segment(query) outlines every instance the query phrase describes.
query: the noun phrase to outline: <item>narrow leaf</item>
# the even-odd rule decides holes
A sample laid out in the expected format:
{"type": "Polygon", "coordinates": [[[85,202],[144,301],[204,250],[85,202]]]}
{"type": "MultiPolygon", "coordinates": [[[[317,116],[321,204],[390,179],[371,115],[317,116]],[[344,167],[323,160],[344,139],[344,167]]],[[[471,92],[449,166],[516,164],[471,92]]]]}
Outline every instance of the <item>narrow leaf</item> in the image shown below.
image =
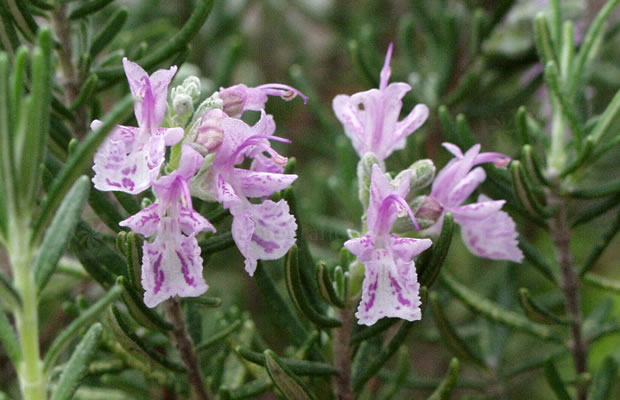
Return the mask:
{"type": "Polygon", "coordinates": [[[544,14],[540,13],[536,16],[534,23],[535,40],[536,46],[539,56],[545,66],[548,62],[552,61],[558,64],[558,60],[557,51],[554,46],[547,19],[544,14]]]}
{"type": "Polygon", "coordinates": [[[117,123],[124,119],[129,113],[133,104],[133,100],[131,96],[127,96],[116,105],[106,116],[103,120],[101,125],[96,131],[89,134],[70,157],[64,167],[54,181],[41,207],[39,215],[34,224],[33,233],[33,241],[38,241],[44,230],[56,211],[59,205],[69,189],[91,161],[94,154],[97,149],[117,123]]]}
{"type": "Polygon", "coordinates": [[[567,391],[565,385],[560,376],[552,360],[547,360],[544,367],[544,372],[548,383],[558,400],[571,400],[571,397],[567,391]]]}
{"type": "Polygon", "coordinates": [[[106,309],[108,305],[115,301],[119,296],[123,290],[122,285],[118,284],[110,289],[103,297],[89,308],[80,314],[80,316],[76,319],[58,335],[51,345],[44,358],[44,368],[48,372],[54,364],[57,358],[73,338],[79,333],[81,329],[101,317],[102,313],[106,309]]]}
{"type": "Polygon", "coordinates": [[[11,309],[16,309],[20,307],[22,303],[21,298],[19,294],[9,279],[1,269],[0,271],[0,299],[7,303],[8,307],[11,309]]]}
{"type": "Polygon", "coordinates": [[[98,11],[109,4],[115,0],[92,0],[86,2],[82,4],[77,8],[72,11],[69,15],[69,19],[73,20],[87,16],[98,11]]]}
{"type": "Polygon", "coordinates": [[[95,323],[86,333],[69,360],[65,367],[51,398],[53,400],[70,400],[77,389],[80,383],[87,371],[90,363],[94,357],[98,346],[101,341],[101,337],[103,329],[100,323],[95,323]]]}
{"type": "Polygon", "coordinates": [[[362,369],[358,373],[353,376],[352,384],[353,388],[356,392],[360,392],[371,377],[373,377],[390,358],[397,349],[402,345],[406,338],[409,331],[413,324],[412,322],[403,321],[399,329],[391,340],[384,345],[376,356],[362,369]]]}
{"type": "Polygon", "coordinates": [[[153,309],[146,306],[141,296],[134,287],[130,287],[129,283],[125,279],[121,279],[120,283],[124,288],[121,298],[131,316],[141,325],[150,329],[157,330],[163,332],[173,329],[173,325],[167,321],[153,309]]]}
{"type": "Polygon", "coordinates": [[[83,176],[78,179],[64,198],[49,227],[46,232],[37,257],[34,264],[34,275],[38,291],[41,292],[54,272],[58,262],[72,236],[76,226],[80,219],[80,215],[84,205],[90,189],[90,182],[88,177],[83,176]]]}
{"type": "Polygon", "coordinates": [[[260,378],[251,382],[232,388],[227,388],[225,387],[221,388],[219,393],[221,400],[237,400],[250,398],[255,399],[259,395],[270,389],[273,385],[272,381],[267,378],[260,378]]]}
{"type": "Polygon", "coordinates": [[[437,388],[431,395],[427,400],[447,400],[449,399],[456,384],[458,376],[459,370],[459,362],[457,358],[452,358],[449,367],[446,377],[442,380],[440,384],[437,388]]]}
{"type": "Polygon", "coordinates": [[[553,325],[554,324],[559,324],[566,325],[570,324],[570,320],[556,315],[545,307],[533,299],[527,288],[520,288],[519,292],[520,296],[519,298],[521,306],[524,310],[529,319],[536,322],[553,325]]]}
{"type": "Polygon", "coordinates": [[[205,350],[211,347],[226,338],[231,334],[236,331],[241,327],[241,320],[237,320],[221,330],[199,344],[195,346],[195,351],[198,352],[205,350]]]}
{"type": "Polygon", "coordinates": [[[326,328],[335,327],[342,325],[340,321],[323,315],[314,309],[306,297],[302,287],[299,269],[297,245],[293,245],[287,254],[285,262],[285,274],[286,286],[293,303],[300,313],[304,315],[317,326],[326,328]]]}
{"type": "Polygon", "coordinates": [[[4,351],[15,368],[19,366],[22,359],[21,348],[13,328],[9,322],[3,309],[0,307],[0,343],[4,349],[4,351]]]}
{"type": "Polygon", "coordinates": [[[270,377],[274,383],[286,398],[290,399],[307,400],[317,399],[316,395],[302,382],[300,378],[295,375],[279,358],[275,353],[267,349],[264,353],[266,362],[265,365],[270,377]]]}
{"type": "Polygon", "coordinates": [[[592,286],[608,291],[615,294],[620,295],[620,281],[614,280],[591,273],[586,273],[582,278],[585,283],[592,286]]]}
{"type": "Polygon", "coordinates": [[[381,333],[391,327],[396,322],[401,320],[397,318],[383,318],[371,326],[359,326],[356,331],[352,334],[351,339],[351,345],[357,345],[364,341],[381,333]]]}
{"type": "Polygon", "coordinates": [[[568,94],[564,92],[562,83],[560,79],[558,69],[555,63],[550,61],[545,65],[544,75],[547,86],[558,101],[561,110],[568,122],[575,139],[578,149],[580,149],[584,135],[584,131],[571,100],[568,94]]]}
{"type": "Polygon", "coordinates": [[[418,263],[418,279],[421,285],[430,288],[438,276],[446,257],[451,244],[454,227],[454,220],[451,213],[446,213],[444,218],[440,235],[433,243],[432,247],[424,252],[420,257],[418,263]]]}
{"type": "Polygon", "coordinates": [[[95,91],[98,79],[96,74],[91,74],[86,80],[82,86],[78,95],[74,102],[71,104],[70,108],[73,112],[88,102],[95,91]]]}
{"type": "Polygon", "coordinates": [[[317,269],[317,280],[319,291],[325,301],[332,305],[340,308],[344,308],[345,306],[343,299],[336,293],[336,290],[324,263],[320,263],[317,269]]]}
{"type": "Polygon", "coordinates": [[[539,217],[548,217],[552,215],[552,211],[540,203],[536,196],[533,185],[528,180],[519,161],[515,160],[510,163],[510,170],[512,177],[513,187],[519,201],[523,208],[525,208],[532,216],[539,217]]]}
{"type": "Polygon", "coordinates": [[[611,399],[614,387],[617,381],[618,369],[618,365],[614,358],[610,356],[605,358],[594,379],[591,397],[592,400],[602,400],[611,399]]]}
{"type": "Polygon", "coordinates": [[[615,219],[609,228],[604,232],[600,242],[595,246],[593,247],[579,272],[582,277],[593,267],[620,229],[620,211],[617,211],[615,219]]]}
{"type": "Polygon", "coordinates": [[[451,352],[457,357],[466,361],[468,361],[486,370],[486,364],[480,355],[473,351],[469,344],[460,336],[456,330],[448,320],[444,314],[439,302],[438,295],[436,292],[431,292],[429,296],[430,304],[435,324],[438,329],[443,341],[451,352]]]}
{"type": "Polygon", "coordinates": [[[113,14],[92,41],[89,51],[91,58],[94,59],[115,37],[121,30],[127,20],[128,12],[126,8],[120,8],[113,14]]]}
{"type": "Polygon", "coordinates": [[[445,270],[444,270],[440,276],[441,281],[451,293],[465,304],[469,308],[474,312],[490,320],[534,336],[544,340],[558,343],[562,343],[562,339],[557,336],[549,327],[529,321],[528,319],[521,315],[501,307],[487,299],[480,296],[457,281],[445,270]]]}
{"type": "MultiPolygon", "coordinates": [[[[339,374],[338,370],[331,365],[326,363],[313,361],[299,360],[294,359],[280,358],[280,361],[288,368],[296,374],[302,376],[326,376],[337,375],[339,374]]],[[[239,346],[234,349],[240,356],[249,361],[258,365],[266,366],[265,354],[255,352],[239,346]]]]}

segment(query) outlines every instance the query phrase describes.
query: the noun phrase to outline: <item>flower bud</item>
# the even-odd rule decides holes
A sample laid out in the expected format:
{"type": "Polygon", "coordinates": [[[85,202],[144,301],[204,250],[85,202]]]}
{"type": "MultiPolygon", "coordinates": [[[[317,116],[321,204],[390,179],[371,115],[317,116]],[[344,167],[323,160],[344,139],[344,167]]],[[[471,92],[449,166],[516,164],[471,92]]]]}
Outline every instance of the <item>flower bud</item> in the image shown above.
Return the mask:
{"type": "Polygon", "coordinates": [[[409,193],[407,197],[407,201],[411,201],[415,195],[416,191],[424,188],[431,184],[435,176],[436,169],[433,163],[430,159],[423,159],[415,162],[406,169],[402,171],[395,177],[394,181],[398,182],[404,174],[410,174],[410,180],[409,193]]]}
{"type": "Polygon", "coordinates": [[[229,87],[219,91],[219,97],[223,103],[223,110],[229,117],[234,118],[240,118],[242,114],[246,100],[247,96],[247,88],[243,85],[234,85],[236,86],[229,87]]]}
{"type": "Polygon", "coordinates": [[[213,171],[213,160],[216,154],[212,153],[206,156],[202,166],[196,174],[190,181],[189,186],[191,195],[205,201],[217,201],[217,191],[213,184],[214,180],[213,171]]]}
{"type": "MultiPolygon", "coordinates": [[[[443,210],[442,205],[430,196],[419,196],[408,203],[413,211],[420,229],[421,230],[426,229],[434,225],[438,221],[442,214],[443,210]]],[[[415,229],[408,215],[398,218],[393,226],[393,232],[401,234],[404,233],[409,232],[415,229]]]]}
{"type": "Polygon", "coordinates": [[[177,93],[173,98],[172,102],[174,111],[178,115],[185,115],[191,113],[193,110],[193,104],[192,97],[189,95],[181,93],[177,93]]]}
{"type": "Polygon", "coordinates": [[[181,86],[185,89],[185,94],[191,96],[192,100],[195,101],[200,97],[201,87],[201,83],[199,78],[195,76],[190,76],[184,80],[181,86]]]}
{"type": "Polygon", "coordinates": [[[191,127],[187,143],[204,156],[217,148],[222,143],[224,136],[224,132],[221,126],[221,122],[226,117],[222,110],[218,109],[210,109],[202,115],[202,117],[191,127]]]}

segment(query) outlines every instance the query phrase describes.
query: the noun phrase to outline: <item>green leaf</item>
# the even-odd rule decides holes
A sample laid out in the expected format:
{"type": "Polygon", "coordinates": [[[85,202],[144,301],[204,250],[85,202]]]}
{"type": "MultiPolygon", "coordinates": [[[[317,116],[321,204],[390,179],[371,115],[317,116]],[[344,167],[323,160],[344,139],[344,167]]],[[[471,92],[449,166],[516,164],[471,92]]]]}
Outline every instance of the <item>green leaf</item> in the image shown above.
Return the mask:
{"type": "Polygon", "coordinates": [[[541,204],[536,197],[536,193],[534,193],[534,187],[529,181],[519,161],[515,160],[510,163],[510,170],[512,177],[513,187],[521,206],[527,210],[534,218],[543,217],[548,217],[552,215],[552,210],[541,204]]]}
{"type": "Polygon", "coordinates": [[[156,309],[148,308],[144,303],[141,292],[140,295],[133,286],[132,288],[125,279],[120,279],[120,283],[124,288],[121,298],[127,309],[133,318],[141,325],[150,329],[157,330],[163,332],[173,329],[173,325],[167,321],[154,310],[156,309]]]}
{"type": "Polygon", "coordinates": [[[551,388],[558,400],[571,400],[571,397],[567,391],[565,385],[560,376],[552,360],[548,359],[545,363],[544,370],[545,376],[551,388]]]}
{"type": "Polygon", "coordinates": [[[89,134],[80,144],[73,154],[72,153],[64,167],[54,181],[41,207],[38,218],[35,220],[33,230],[33,241],[38,241],[43,231],[55,213],[62,200],[69,189],[90,163],[95,152],[113,128],[129,114],[133,104],[133,99],[129,94],[115,106],[106,116],[103,120],[101,126],[95,131],[89,134]]]}
{"type": "Polygon", "coordinates": [[[127,261],[127,270],[128,284],[133,288],[135,288],[141,291],[143,290],[141,282],[141,272],[142,252],[143,240],[134,232],[129,232],[124,235],[124,251],[127,261]]]}
{"type": "Polygon", "coordinates": [[[16,158],[19,181],[18,188],[20,201],[16,206],[20,209],[29,210],[33,205],[39,191],[42,170],[40,166],[44,161],[49,125],[51,101],[51,56],[52,40],[51,33],[48,28],[41,28],[39,32],[37,44],[33,51],[32,60],[32,83],[30,93],[27,97],[30,101],[28,108],[22,111],[28,114],[25,121],[23,135],[18,138],[16,158]]]}
{"type": "Polygon", "coordinates": [[[95,91],[98,82],[98,78],[96,74],[90,74],[82,86],[78,95],[74,102],[71,104],[70,108],[71,112],[76,110],[88,102],[91,98],[95,91]]]}
{"type": "Polygon", "coordinates": [[[86,2],[82,4],[77,8],[72,11],[69,15],[69,19],[73,20],[87,16],[98,11],[103,8],[115,0],[92,0],[86,2]]]}
{"type": "MultiPolygon", "coordinates": [[[[302,376],[330,376],[339,374],[338,370],[329,364],[321,362],[300,360],[283,358],[279,360],[289,369],[296,374],[302,376]]],[[[255,352],[239,346],[234,349],[240,356],[249,361],[258,365],[266,366],[266,358],[264,354],[255,352]]]]}
{"type": "Polygon", "coordinates": [[[439,274],[439,273],[447,255],[451,242],[454,229],[454,220],[451,213],[446,213],[444,218],[440,235],[433,243],[432,247],[423,252],[419,259],[417,269],[420,284],[429,288],[434,282],[439,274]]]}
{"type": "Polygon", "coordinates": [[[554,45],[551,35],[547,19],[541,12],[536,17],[534,23],[535,41],[537,50],[540,58],[543,62],[544,65],[551,61],[555,62],[558,66],[558,61],[557,50],[554,45]]]}
{"type": "Polygon", "coordinates": [[[221,330],[202,342],[195,346],[195,351],[198,352],[205,350],[211,347],[226,338],[231,334],[236,331],[241,327],[241,320],[237,320],[221,330]]]}
{"type": "Polygon", "coordinates": [[[450,397],[455,386],[458,377],[459,369],[459,362],[457,358],[453,358],[450,362],[448,371],[446,377],[442,380],[440,384],[437,388],[431,395],[427,400],[448,400],[450,397]]]}
{"type": "Polygon", "coordinates": [[[259,260],[254,276],[256,284],[265,302],[267,309],[271,310],[270,314],[279,327],[287,334],[292,342],[297,345],[301,345],[304,341],[308,334],[307,330],[301,323],[289,306],[277,290],[276,285],[263,262],[259,260]]]}
{"type": "Polygon", "coordinates": [[[532,298],[527,288],[520,288],[519,292],[520,296],[519,298],[521,306],[530,320],[541,323],[553,325],[556,324],[567,325],[571,323],[569,319],[555,315],[555,314],[539,303],[532,298]]]}
{"type": "Polygon", "coordinates": [[[574,198],[583,199],[597,198],[620,194],[620,179],[619,181],[602,184],[595,187],[589,188],[578,188],[570,189],[569,192],[570,196],[574,198]]]}
{"type": "Polygon", "coordinates": [[[82,265],[89,275],[105,288],[108,288],[114,284],[117,277],[125,272],[123,265],[125,261],[118,253],[112,250],[102,237],[102,235],[94,231],[85,222],[79,222],[70,244],[71,251],[75,254],[82,265]]]}
{"type": "Polygon", "coordinates": [[[574,136],[577,149],[580,149],[584,134],[583,128],[576,113],[575,108],[568,94],[563,89],[563,84],[559,76],[558,68],[554,62],[550,61],[545,65],[544,76],[548,87],[559,102],[562,113],[566,118],[570,126],[572,132],[574,136]]]}
{"type": "Polygon", "coordinates": [[[371,326],[361,326],[352,334],[351,339],[351,345],[357,345],[366,340],[377,335],[391,327],[396,322],[401,320],[397,318],[383,318],[371,326]]]}
{"type": "Polygon", "coordinates": [[[116,35],[120,32],[126,21],[128,16],[128,12],[126,8],[120,8],[111,16],[94,38],[90,46],[89,53],[93,60],[106,46],[112,42],[116,35]]]}
{"type": "MultiPolygon", "coordinates": [[[[199,0],[193,13],[183,27],[172,37],[167,40],[165,44],[158,49],[148,53],[145,57],[135,61],[142,66],[145,70],[150,71],[160,63],[185,50],[187,45],[193,37],[197,35],[200,29],[204,24],[213,6],[214,0],[199,0]]],[[[115,67],[113,68],[108,68],[95,71],[101,80],[115,81],[124,77],[124,71],[122,67],[115,67]]]]}
{"type": "Polygon", "coordinates": [[[449,291],[471,310],[475,313],[491,321],[502,324],[514,329],[531,335],[539,338],[543,340],[558,343],[563,343],[562,339],[555,334],[549,327],[529,321],[528,319],[521,315],[501,307],[464,286],[454,279],[451,274],[444,270],[440,276],[441,281],[449,291]]]}
{"type": "Polygon", "coordinates": [[[521,158],[524,163],[526,171],[529,173],[530,177],[535,177],[546,186],[551,186],[549,181],[544,174],[542,168],[541,170],[540,165],[533,153],[532,147],[528,144],[523,146],[521,154],[521,158]]]}
{"type": "Polygon", "coordinates": [[[57,358],[73,338],[80,333],[81,329],[99,318],[107,307],[117,299],[123,290],[121,284],[117,284],[109,289],[107,293],[93,305],[79,315],[70,325],[65,328],[61,332],[52,343],[44,358],[44,367],[45,371],[49,371],[54,365],[57,358]]]}
{"type": "Polygon", "coordinates": [[[590,222],[595,218],[600,216],[604,214],[618,205],[620,201],[620,193],[608,198],[603,201],[596,204],[577,215],[571,223],[571,227],[575,227],[584,223],[590,222]]]}
{"type": "Polygon", "coordinates": [[[21,348],[13,328],[9,322],[3,309],[0,307],[0,343],[4,349],[4,351],[15,368],[19,367],[22,357],[21,348]]]}
{"type": "Polygon", "coordinates": [[[317,326],[326,328],[342,326],[340,321],[323,315],[314,309],[305,295],[302,285],[299,271],[298,254],[297,246],[293,245],[287,254],[285,262],[285,276],[286,286],[293,303],[300,313],[306,317],[317,326]]]}
{"type": "Polygon", "coordinates": [[[19,294],[9,279],[1,269],[0,271],[0,299],[7,303],[7,306],[11,309],[15,309],[20,308],[22,303],[21,298],[19,294]]]}
{"type": "Polygon", "coordinates": [[[227,231],[215,235],[210,237],[203,242],[200,243],[201,251],[205,254],[210,254],[227,249],[235,245],[234,239],[231,231],[227,231]]]}
{"type": "Polygon", "coordinates": [[[585,140],[580,152],[576,156],[560,173],[560,177],[565,177],[573,173],[586,164],[592,158],[594,149],[594,141],[592,137],[588,136],[585,140]]]}
{"type": "Polygon", "coordinates": [[[222,299],[217,297],[212,297],[202,296],[200,297],[192,297],[184,298],[183,302],[188,303],[192,303],[203,306],[216,308],[221,306],[222,304],[222,299]]]}
{"type": "MultiPolygon", "coordinates": [[[[568,93],[574,94],[579,84],[581,83],[587,60],[591,57],[591,53],[595,47],[595,44],[599,39],[602,34],[604,22],[608,17],[613,9],[620,1],[620,0],[608,0],[606,4],[602,7],[589,27],[586,33],[576,58],[572,60],[571,64],[570,73],[567,81],[568,93]]],[[[614,101],[619,96],[617,95],[614,101]]]]}
{"type": "Polygon", "coordinates": [[[473,351],[469,344],[460,336],[456,330],[448,320],[444,314],[439,302],[438,295],[436,292],[431,292],[429,296],[429,301],[436,327],[437,327],[444,343],[453,354],[456,357],[472,363],[486,370],[487,367],[483,359],[480,355],[473,351]]]}
{"type": "Polygon", "coordinates": [[[95,323],[88,330],[72,355],[65,367],[51,398],[53,400],[68,400],[72,399],[75,392],[86,373],[89,365],[93,359],[100,343],[103,329],[100,323],[95,323]]]}
{"type": "Polygon", "coordinates": [[[390,400],[398,396],[398,394],[402,392],[406,383],[406,380],[410,370],[411,364],[409,352],[406,345],[398,349],[397,358],[394,370],[395,370],[393,375],[386,379],[386,383],[383,388],[385,391],[385,395],[378,397],[382,400],[390,400]]]}
{"type": "Polygon", "coordinates": [[[260,378],[248,383],[232,388],[222,387],[219,392],[221,400],[235,400],[251,398],[254,399],[259,395],[267,391],[273,386],[271,379],[264,378],[260,378]]]}
{"type": "Polygon", "coordinates": [[[80,215],[84,205],[90,189],[90,179],[86,176],[82,176],[75,183],[62,201],[60,206],[53,219],[51,224],[47,230],[34,264],[34,275],[38,291],[41,292],[54,272],[58,262],[72,236],[76,226],[80,219],[80,215]]]}
{"type": "Polygon", "coordinates": [[[448,142],[459,144],[459,137],[456,129],[456,125],[452,119],[445,104],[438,107],[438,116],[442,129],[442,133],[448,142]]]}
{"type": "Polygon", "coordinates": [[[318,284],[319,292],[325,301],[332,305],[340,308],[344,308],[345,306],[343,299],[336,293],[336,290],[327,270],[325,263],[319,263],[317,270],[317,280],[318,284]]]}
{"type": "Polygon", "coordinates": [[[309,387],[286,366],[273,351],[269,350],[264,351],[265,361],[265,365],[270,377],[276,386],[287,399],[304,400],[310,400],[317,399],[316,395],[311,391],[309,387]]]}
{"type": "Polygon", "coordinates": [[[153,349],[145,340],[137,335],[132,328],[127,318],[118,308],[112,306],[107,319],[109,326],[121,345],[133,355],[137,353],[141,355],[138,358],[149,363],[154,363],[173,372],[180,373],[186,372],[186,368],[179,363],[167,359],[166,356],[153,349]]]}
{"type": "Polygon", "coordinates": [[[608,291],[615,294],[620,295],[620,281],[614,280],[591,273],[586,273],[582,278],[583,282],[594,287],[608,291]]]}
{"type": "Polygon", "coordinates": [[[620,211],[617,211],[615,219],[609,228],[604,232],[600,242],[593,247],[579,272],[580,276],[584,276],[596,263],[607,247],[611,242],[620,229],[620,211]]]}
{"type": "Polygon", "coordinates": [[[404,320],[396,333],[389,342],[386,343],[372,360],[353,375],[352,384],[354,391],[359,392],[361,391],[370,378],[377,374],[381,368],[390,358],[393,354],[404,342],[413,323],[404,320]]]}
{"type": "Polygon", "coordinates": [[[617,381],[618,371],[618,365],[614,358],[608,355],[604,360],[602,365],[596,375],[592,387],[591,400],[602,400],[611,399],[612,397],[614,387],[617,381]]]}

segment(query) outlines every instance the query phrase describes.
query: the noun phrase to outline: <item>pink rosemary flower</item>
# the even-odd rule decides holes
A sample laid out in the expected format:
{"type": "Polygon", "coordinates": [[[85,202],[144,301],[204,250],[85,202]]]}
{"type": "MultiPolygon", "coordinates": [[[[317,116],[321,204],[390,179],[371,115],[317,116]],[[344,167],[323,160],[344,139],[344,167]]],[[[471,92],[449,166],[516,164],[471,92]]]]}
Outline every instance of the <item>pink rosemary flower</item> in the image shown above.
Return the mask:
{"type": "Polygon", "coordinates": [[[409,190],[410,174],[402,174],[395,187],[376,164],[372,171],[369,204],[367,212],[367,220],[368,232],[360,238],[351,239],[344,243],[345,247],[354,254],[365,267],[365,276],[363,284],[361,301],[355,314],[360,324],[371,325],[383,317],[394,317],[412,321],[421,319],[421,315],[418,280],[413,258],[431,246],[431,240],[400,237],[389,233],[397,217],[408,214],[415,224],[415,219],[409,206],[404,199],[409,190]]]}
{"type": "Polygon", "coordinates": [[[152,185],[157,198],[156,202],[125,220],[118,223],[146,237],[156,237],[152,242],[144,241],[142,267],[142,285],[145,290],[144,301],[147,306],[154,307],[163,301],[175,295],[186,297],[201,296],[208,288],[202,274],[203,262],[195,235],[204,231],[216,231],[211,223],[193,209],[188,183],[202,164],[204,158],[190,147],[184,145],[179,167],[170,174],[159,179],[152,185]]]}
{"type": "Polygon", "coordinates": [[[523,258],[522,252],[518,247],[516,225],[510,216],[501,210],[506,200],[492,200],[481,194],[476,203],[461,205],[486,178],[486,172],[480,167],[473,168],[482,163],[492,162],[497,166],[501,167],[505,166],[510,162],[510,158],[500,153],[480,153],[480,145],[476,144],[464,154],[458,147],[450,143],[443,143],[444,147],[455,156],[438,174],[432,186],[432,190],[429,198],[440,205],[443,210],[442,217],[426,232],[433,233],[441,228],[444,212],[451,212],[454,216],[455,222],[461,226],[461,233],[463,241],[471,252],[476,255],[485,258],[509,260],[515,262],[521,262],[523,258]]]}
{"type": "Polygon", "coordinates": [[[264,109],[269,96],[278,96],[287,101],[291,100],[298,95],[303,99],[306,104],[307,98],[301,92],[294,88],[287,85],[275,83],[270,83],[251,88],[241,84],[236,85],[226,88],[222,88],[217,92],[219,97],[223,103],[223,110],[230,118],[240,118],[243,112],[250,110],[259,111],[264,109]]]}
{"type": "Polygon", "coordinates": [[[390,44],[386,56],[385,63],[381,71],[379,88],[357,93],[351,96],[343,95],[337,95],[333,100],[333,109],[337,117],[344,126],[345,134],[351,139],[353,146],[360,157],[369,152],[373,153],[383,162],[393,151],[404,148],[406,144],[406,138],[423,124],[429,115],[427,105],[419,104],[400,122],[399,118],[402,106],[402,99],[407,92],[411,90],[411,86],[402,82],[388,83],[391,74],[390,63],[392,52],[392,44],[390,44]]]}
{"type": "MultiPolygon", "coordinates": [[[[168,86],[177,70],[176,65],[167,70],[158,70],[150,76],[138,65],[124,58],[123,64],[132,95],[135,99],[134,111],[139,127],[120,126],[115,128],[95,154],[94,167],[95,174],[93,181],[95,188],[102,191],[121,191],[133,194],[137,194],[149,188],[158,175],[164,159],[165,147],[176,144],[183,138],[184,132],[183,128],[160,128],[166,112],[168,86]]],[[[102,123],[96,119],[91,125],[91,129],[95,129],[102,123]]]]}
{"type": "Polygon", "coordinates": [[[295,242],[297,224],[290,213],[288,204],[283,200],[276,202],[266,199],[275,192],[289,187],[298,175],[281,173],[288,160],[271,148],[269,140],[289,141],[272,135],[276,128],[272,117],[261,110],[261,119],[252,127],[239,119],[227,117],[222,120],[223,140],[216,153],[207,173],[197,176],[203,189],[202,193],[196,195],[209,199],[215,199],[233,214],[232,235],[238,248],[245,258],[245,269],[251,276],[255,272],[258,259],[269,260],[282,258],[295,242]],[[236,167],[247,158],[254,159],[249,170],[236,167]],[[262,199],[262,202],[252,201],[248,198],[262,199]]]}

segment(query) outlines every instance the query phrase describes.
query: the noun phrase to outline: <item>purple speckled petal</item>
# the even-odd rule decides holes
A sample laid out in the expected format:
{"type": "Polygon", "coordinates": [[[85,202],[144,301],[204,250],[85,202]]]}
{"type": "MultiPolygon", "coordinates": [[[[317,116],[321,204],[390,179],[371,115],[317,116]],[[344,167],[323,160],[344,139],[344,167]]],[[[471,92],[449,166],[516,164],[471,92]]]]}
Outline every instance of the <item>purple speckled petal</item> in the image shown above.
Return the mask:
{"type": "MultiPolygon", "coordinates": [[[[523,254],[518,245],[516,226],[511,217],[504,211],[499,210],[480,220],[464,220],[460,222],[462,239],[470,251],[474,254],[483,258],[509,260],[515,262],[521,262],[523,258],[523,254]]],[[[479,203],[490,202],[486,196],[481,195],[478,200],[479,203]]]]}
{"type": "Polygon", "coordinates": [[[236,168],[234,171],[235,178],[239,183],[243,194],[247,197],[266,197],[270,196],[275,192],[287,188],[297,179],[297,175],[289,174],[283,174],[263,172],[258,172],[236,168]]]}
{"type": "Polygon", "coordinates": [[[222,203],[225,208],[232,208],[238,205],[241,201],[240,197],[237,194],[233,188],[229,183],[225,181],[223,175],[218,175],[216,179],[216,185],[218,202],[222,203]]]}
{"type": "Polygon", "coordinates": [[[432,186],[431,196],[439,201],[443,204],[447,204],[448,196],[452,190],[470,171],[479,152],[480,148],[479,144],[474,145],[463,156],[459,156],[460,150],[455,146],[448,143],[443,143],[444,147],[455,154],[456,158],[452,159],[445,167],[440,170],[435,179],[432,186]]]}
{"type": "Polygon", "coordinates": [[[260,204],[248,204],[243,211],[230,209],[234,217],[232,231],[234,239],[240,251],[246,258],[246,271],[252,276],[256,266],[256,259],[273,260],[283,257],[295,242],[297,225],[294,218],[290,213],[288,204],[283,199],[276,203],[269,199],[260,204]]]}
{"type": "Polygon", "coordinates": [[[418,255],[427,249],[431,247],[432,243],[431,239],[417,239],[404,237],[400,237],[395,235],[390,235],[390,239],[393,253],[395,258],[408,262],[412,260],[412,258],[418,255]]]}
{"type": "Polygon", "coordinates": [[[371,259],[373,253],[375,249],[375,234],[369,233],[359,238],[355,238],[348,240],[344,243],[344,247],[357,257],[359,261],[363,263],[371,259]]]}
{"type": "Polygon", "coordinates": [[[421,316],[419,289],[413,263],[405,263],[401,262],[397,265],[392,253],[388,249],[380,248],[375,251],[371,260],[365,263],[365,277],[362,290],[362,298],[355,315],[358,319],[358,324],[372,325],[382,318],[387,317],[401,318],[409,321],[420,320],[421,316]]]}
{"type": "Polygon", "coordinates": [[[214,226],[205,218],[199,213],[192,209],[184,207],[181,207],[178,218],[178,221],[181,229],[184,234],[189,235],[196,234],[200,232],[215,232],[216,230],[214,226]]]}
{"type": "Polygon", "coordinates": [[[390,230],[393,223],[399,216],[408,213],[413,217],[410,209],[404,199],[409,190],[410,178],[410,174],[402,174],[398,182],[398,187],[394,187],[378,165],[373,165],[370,188],[369,205],[367,212],[367,222],[369,230],[378,234],[382,233],[386,233],[390,230]]]}
{"type": "MultiPolygon", "coordinates": [[[[145,290],[144,301],[148,307],[154,307],[163,301],[173,296],[194,297],[202,295],[208,288],[202,275],[202,265],[203,261],[200,255],[200,249],[195,238],[196,237],[170,233],[158,236],[153,243],[145,242],[143,248],[142,283],[145,290]]],[[[162,221],[166,229],[170,228],[171,221],[162,221]]]]}
{"type": "Polygon", "coordinates": [[[131,143],[129,138],[137,128],[118,126],[115,130],[115,134],[107,139],[95,154],[93,168],[95,175],[92,180],[96,189],[103,191],[121,191],[133,194],[139,193],[149,188],[153,180],[153,172],[148,166],[150,157],[148,149],[138,150],[128,147],[127,143],[131,143]]]}
{"type": "Polygon", "coordinates": [[[119,226],[128,227],[133,231],[147,237],[152,236],[156,231],[160,222],[160,218],[159,203],[154,203],[119,223],[119,226]]]}

